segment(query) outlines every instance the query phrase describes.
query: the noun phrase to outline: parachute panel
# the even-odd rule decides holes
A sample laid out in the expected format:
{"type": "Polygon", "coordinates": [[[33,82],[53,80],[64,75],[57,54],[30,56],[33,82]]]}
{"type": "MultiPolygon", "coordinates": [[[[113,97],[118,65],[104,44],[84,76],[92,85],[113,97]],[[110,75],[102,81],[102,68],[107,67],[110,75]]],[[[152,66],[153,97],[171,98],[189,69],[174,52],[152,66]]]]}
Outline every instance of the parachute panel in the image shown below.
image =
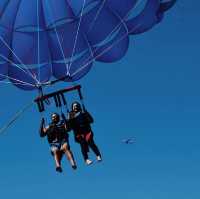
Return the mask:
{"type": "Polygon", "coordinates": [[[143,33],[149,30],[157,24],[162,21],[165,12],[175,4],[176,0],[169,0],[165,1],[161,0],[111,0],[107,1],[101,0],[38,0],[1,0],[0,5],[0,81],[4,81],[6,77],[14,84],[20,88],[27,90],[37,89],[39,85],[47,82],[52,79],[58,79],[66,77],[65,81],[75,81],[85,76],[89,71],[95,61],[106,62],[114,62],[120,60],[127,52],[129,45],[129,36],[143,33]]]}

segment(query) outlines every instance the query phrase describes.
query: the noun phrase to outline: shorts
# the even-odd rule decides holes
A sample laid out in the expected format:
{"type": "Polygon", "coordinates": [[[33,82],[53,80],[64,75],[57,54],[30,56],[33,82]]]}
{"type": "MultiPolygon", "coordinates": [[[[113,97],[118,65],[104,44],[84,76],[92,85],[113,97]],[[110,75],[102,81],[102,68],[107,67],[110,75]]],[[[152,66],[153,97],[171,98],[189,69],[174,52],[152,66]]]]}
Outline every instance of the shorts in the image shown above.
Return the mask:
{"type": "Polygon", "coordinates": [[[62,141],[64,142],[61,142],[57,143],[59,142],[54,143],[50,143],[50,149],[52,154],[57,151],[62,151],[63,149],[63,145],[66,144],[67,144],[68,149],[70,150],[69,142],[67,141],[62,141]]]}

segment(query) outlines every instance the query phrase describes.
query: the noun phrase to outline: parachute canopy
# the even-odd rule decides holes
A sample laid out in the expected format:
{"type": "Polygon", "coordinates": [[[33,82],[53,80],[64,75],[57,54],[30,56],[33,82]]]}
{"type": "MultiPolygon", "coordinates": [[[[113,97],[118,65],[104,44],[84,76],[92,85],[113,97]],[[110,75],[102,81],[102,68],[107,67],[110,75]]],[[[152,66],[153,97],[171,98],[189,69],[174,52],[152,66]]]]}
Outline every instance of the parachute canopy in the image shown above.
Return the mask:
{"type": "Polygon", "coordinates": [[[88,73],[92,66],[94,61],[105,62],[114,62],[121,59],[125,55],[129,45],[129,36],[147,31],[162,20],[164,12],[171,8],[175,4],[176,0],[82,0],[0,0],[0,81],[5,81],[6,78],[20,89],[29,90],[37,89],[41,84],[45,84],[51,79],[59,79],[65,77],[64,81],[75,81],[81,78],[88,73]]]}

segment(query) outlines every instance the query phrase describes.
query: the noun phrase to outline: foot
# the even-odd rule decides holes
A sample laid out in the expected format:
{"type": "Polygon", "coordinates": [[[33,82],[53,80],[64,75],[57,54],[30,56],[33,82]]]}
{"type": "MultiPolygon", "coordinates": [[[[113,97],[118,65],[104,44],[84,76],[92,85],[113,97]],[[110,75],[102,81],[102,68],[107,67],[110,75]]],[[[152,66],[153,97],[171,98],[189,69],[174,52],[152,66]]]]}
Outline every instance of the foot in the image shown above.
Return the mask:
{"type": "Polygon", "coordinates": [[[102,160],[101,156],[98,156],[96,157],[98,162],[102,161],[102,160]]]}
{"type": "Polygon", "coordinates": [[[90,160],[88,159],[85,161],[86,165],[91,165],[93,162],[90,160]]]}
{"type": "Polygon", "coordinates": [[[56,166],[56,171],[60,173],[62,173],[62,169],[59,165],[57,168],[56,166]]]}
{"type": "Polygon", "coordinates": [[[76,170],[77,168],[77,166],[76,165],[72,165],[72,169],[76,170]]]}

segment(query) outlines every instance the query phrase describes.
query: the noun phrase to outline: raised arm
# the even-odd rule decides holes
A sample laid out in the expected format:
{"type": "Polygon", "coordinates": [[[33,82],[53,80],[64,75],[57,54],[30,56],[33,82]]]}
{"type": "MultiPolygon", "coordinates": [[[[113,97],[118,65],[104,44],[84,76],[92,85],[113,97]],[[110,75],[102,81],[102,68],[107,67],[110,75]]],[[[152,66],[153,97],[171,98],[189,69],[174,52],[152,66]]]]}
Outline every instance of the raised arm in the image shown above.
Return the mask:
{"type": "Polygon", "coordinates": [[[49,127],[45,127],[45,122],[44,118],[42,118],[40,126],[39,133],[40,137],[45,137],[47,133],[47,131],[49,127]]]}
{"type": "Polygon", "coordinates": [[[69,120],[68,121],[63,113],[62,112],[61,116],[63,120],[64,126],[66,131],[69,132],[71,130],[71,126],[69,120]]]}

